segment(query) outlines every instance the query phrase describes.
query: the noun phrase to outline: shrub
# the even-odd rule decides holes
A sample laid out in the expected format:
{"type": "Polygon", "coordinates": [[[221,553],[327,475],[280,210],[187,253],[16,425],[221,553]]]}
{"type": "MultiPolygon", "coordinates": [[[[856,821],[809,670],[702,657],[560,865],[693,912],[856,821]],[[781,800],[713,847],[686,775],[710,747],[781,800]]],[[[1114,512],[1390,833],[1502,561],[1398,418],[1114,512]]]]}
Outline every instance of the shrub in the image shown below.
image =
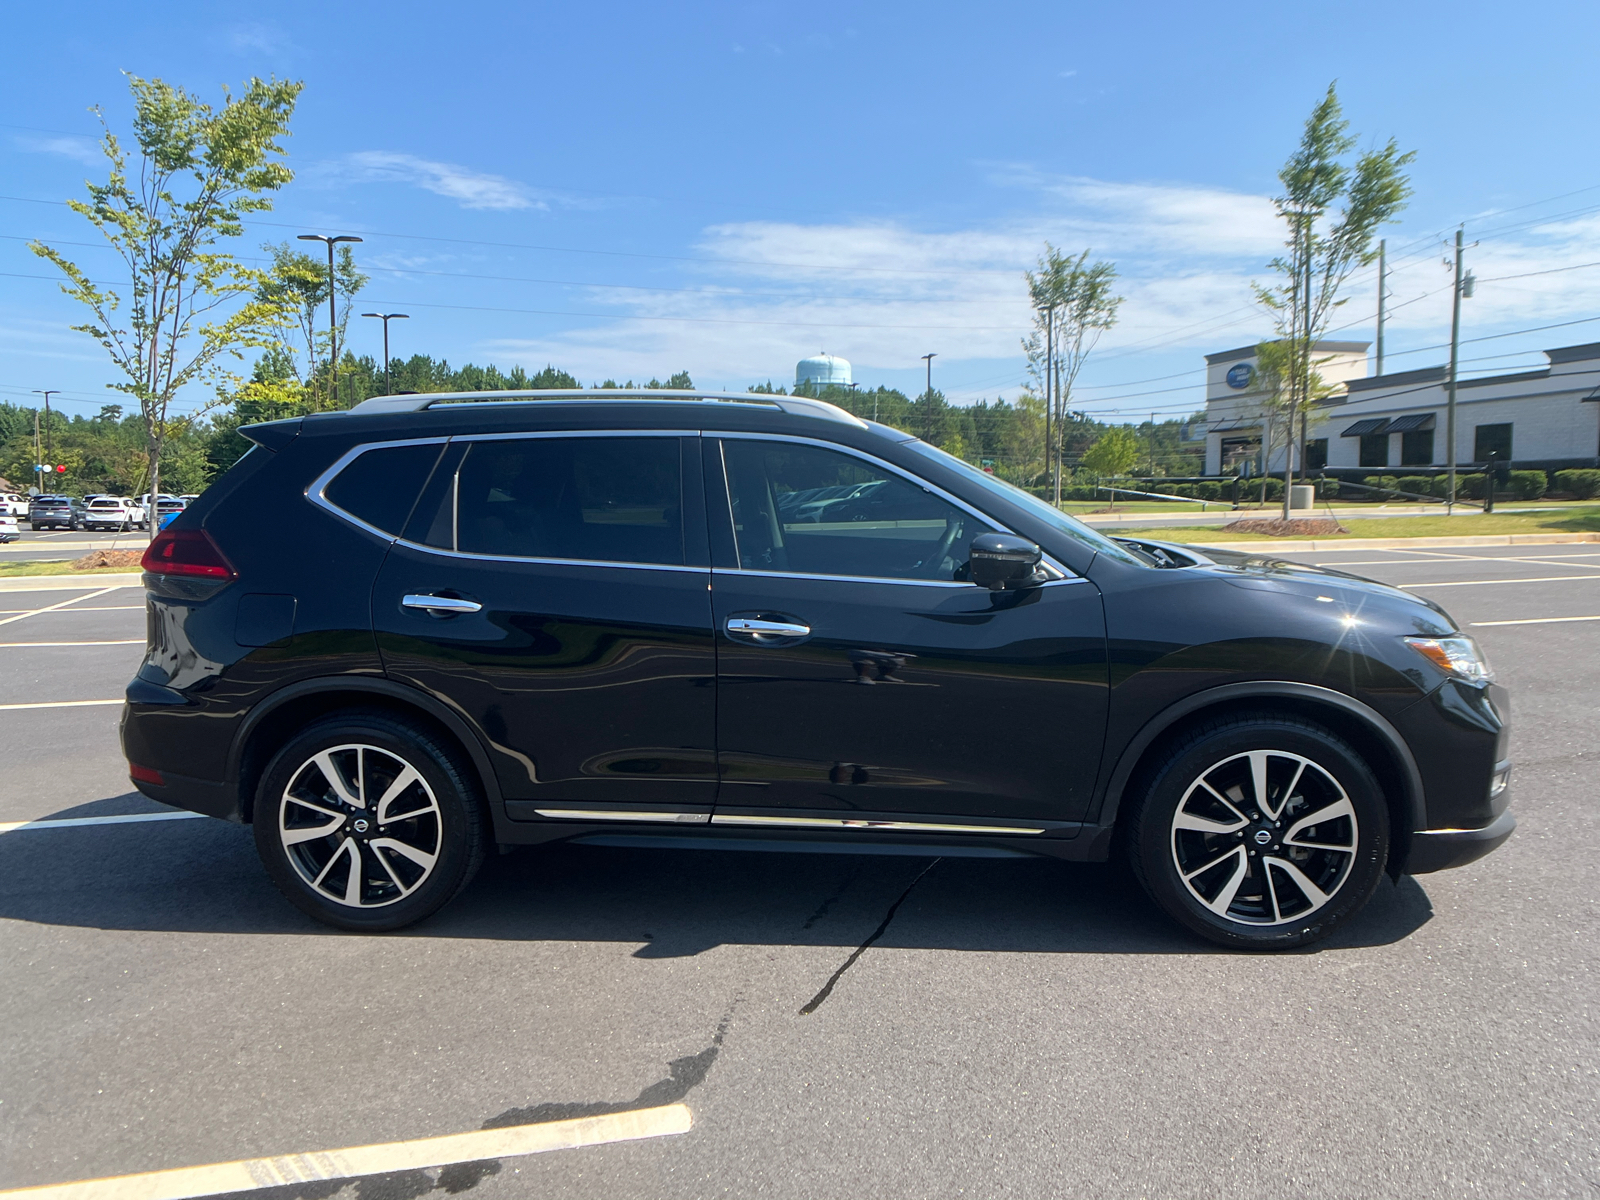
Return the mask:
{"type": "Polygon", "coordinates": [[[1592,469],[1569,469],[1555,472],[1554,479],[1557,490],[1569,494],[1572,498],[1583,500],[1595,498],[1600,492],[1600,470],[1592,469]]]}
{"type": "Polygon", "coordinates": [[[1547,476],[1545,472],[1537,470],[1513,470],[1509,473],[1508,489],[1517,499],[1526,500],[1538,499],[1544,495],[1547,489],[1547,476]]]}
{"type": "MultiPolygon", "coordinates": [[[[1281,478],[1273,476],[1266,479],[1266,501],[1281,503],[1284,493],[1284,484],[1281,478]]],[[[1259,482],[1255,482],[1251,490],[1256,498],[1261,496],[1259,482]]]]}
{"type": "MultiPolygon", "coordinates": [[[[1394,489],[1398,483],[1397,477],[1390,475],[1382,476],[1368,476],[1363,478],[1362,483],[1371,488],[1382,489],[1394,489]]],[[[1372,500],[1381,500],[1387,498],[1380,492],[1364,493],[1364,498],[1372,500]]]]}
{"type": "Polygon", "coordinates": [[[1225,488],[1232,486],[1216,481],[1202,481],[1193,485],[1195,497],[1204,500],[1218,500],[1224,498],[1225,488]]]}
{"type": "Polygon", "coordinates": [[[1432,494],[1432,476],[1400,476],[1395,483],[1398,490],[1419,495],[1427,496],[1432,494]]]}
{"type": "Polygon", "coordinates": [[[1318,481],[1317,494],[1319,498],[1333,498],[1339,496],[1340,481],[1332,476],[1318,481]]]}
{"type": "Polygon", "coordinates": [[[1485,475],[1478,473],[1457,476],[1457,496],[1473,499],[1483,499],[1485,492],[1485,475]]]}
{"type": "Polygon", "coordinates": [[[1172,495],[1188,498],[1196,498],[1195,485],[1186,483],[1176,483],[1157,489],[1172,495]]]}

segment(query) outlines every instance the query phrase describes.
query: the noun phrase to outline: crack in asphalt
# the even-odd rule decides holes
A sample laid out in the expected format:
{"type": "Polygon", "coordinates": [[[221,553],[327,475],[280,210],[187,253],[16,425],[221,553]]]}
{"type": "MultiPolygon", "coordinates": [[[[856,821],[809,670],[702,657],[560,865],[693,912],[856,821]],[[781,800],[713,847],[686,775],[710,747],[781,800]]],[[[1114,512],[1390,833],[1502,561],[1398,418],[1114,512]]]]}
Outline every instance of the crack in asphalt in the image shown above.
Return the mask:
{"type": "Polygon", "coordinates": [[[667,1077],[647,1086],[632,1100],[617,1102],[544,1103],[532,1106],[509,1109],[485,1122],[481,1127],[485,1130],[602,1115],[661,1106],[679,1102],[705,1079],[718,1055],[734,1010],[738,1003],[737,998],[719,1022],[710,1045],[701,1052],[669,1061],[667,1077]]]}
{"type": "Polygon", "coordinates": [[[901,906],[918,884],[943,858],[935,858],[917,875],[888,909],[881,923],[832,975],[818,993],[804,1006],[799,1010],[799,1015],[811,1015],[827,1000],[841,978],[867,950],[883,936],[901,906]]]}

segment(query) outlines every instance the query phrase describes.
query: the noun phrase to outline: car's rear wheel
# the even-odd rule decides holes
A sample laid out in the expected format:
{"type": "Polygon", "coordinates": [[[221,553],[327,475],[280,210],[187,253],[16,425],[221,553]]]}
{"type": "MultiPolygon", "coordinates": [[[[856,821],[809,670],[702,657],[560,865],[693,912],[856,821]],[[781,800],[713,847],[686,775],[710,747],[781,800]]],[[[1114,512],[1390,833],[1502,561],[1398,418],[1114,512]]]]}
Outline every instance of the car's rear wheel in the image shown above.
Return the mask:
{"type": "Polygon", "coordinates": [[[1389,848],[1388,811],[1382,792],[1368,765],[1351,746],[1326,728],[1296,718],[1263,715],[1227,717],[1196,729],[1169,748],[1149,776],[1130,826],[1129,849],[1135,872],[1153,899],[1180,923],[1220,945],[1251,950],[1289,949],[1322,939],[1364,906],[1381,878],[1389,848]]]}
{"type": "Polygon", "coordinates": [[[401,928],[431,915],[464,889],[483,861],[486,825],[475,785],[457,753],[426,730],[382,713],[357,712],[331,715],[311,725],[278,752],[259,781],[253,812],[256,847],[271,877],[290,902],[320,921],[346,930],[378,932],[401,928]]]}

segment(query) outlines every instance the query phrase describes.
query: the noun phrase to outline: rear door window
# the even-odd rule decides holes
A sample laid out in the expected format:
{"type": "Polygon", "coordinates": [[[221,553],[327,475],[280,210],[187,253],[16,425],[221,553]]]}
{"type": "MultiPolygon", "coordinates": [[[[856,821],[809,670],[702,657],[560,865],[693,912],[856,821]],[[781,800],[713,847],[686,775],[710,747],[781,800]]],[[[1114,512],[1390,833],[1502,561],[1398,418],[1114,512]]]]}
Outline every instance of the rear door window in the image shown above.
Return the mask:
{"type": "Polygon", "coordinates": [[[467,554],[502,557],[674,565],[685,564],[680,440],[673,436],[574,437],[561,436],[478,440],[470,443],[454,473],[453,487],[440,490],[439,503],[423,539],[429,544],[467,554]]]}

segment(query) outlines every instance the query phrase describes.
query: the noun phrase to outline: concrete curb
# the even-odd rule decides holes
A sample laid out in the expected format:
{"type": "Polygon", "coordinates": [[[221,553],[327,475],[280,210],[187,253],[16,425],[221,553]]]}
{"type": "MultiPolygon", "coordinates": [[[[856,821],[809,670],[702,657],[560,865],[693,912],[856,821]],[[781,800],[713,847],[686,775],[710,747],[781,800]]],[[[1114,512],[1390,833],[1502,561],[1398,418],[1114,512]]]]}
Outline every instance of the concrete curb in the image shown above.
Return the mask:
{"type": "Polygon", "coordinates": [[[80,574],[25,576],[0,579],[0,593],[39,591],[94,590],[99,588],[141,586],[143,573],[119,573],[95,575],[80,574]]]}
{"type": "MultiPolygon", "coordinates": [[[[1253,553],[1266,551],[1287,552],[1326,551],[1340,549],[1356,550],[1534,545],[1600,542],[1600,533],[1573,533],[1569,534],[1547,534],[1420,537],[1316,539],[1221,542],[1215,544],[1216,549],[1241,551],[1253,553]]],[[[1172,543],[1202,547],[1205,543],[1172,543]]],[[[1150,540],[1162,541],[1157,535],[1150,540]]]]}

